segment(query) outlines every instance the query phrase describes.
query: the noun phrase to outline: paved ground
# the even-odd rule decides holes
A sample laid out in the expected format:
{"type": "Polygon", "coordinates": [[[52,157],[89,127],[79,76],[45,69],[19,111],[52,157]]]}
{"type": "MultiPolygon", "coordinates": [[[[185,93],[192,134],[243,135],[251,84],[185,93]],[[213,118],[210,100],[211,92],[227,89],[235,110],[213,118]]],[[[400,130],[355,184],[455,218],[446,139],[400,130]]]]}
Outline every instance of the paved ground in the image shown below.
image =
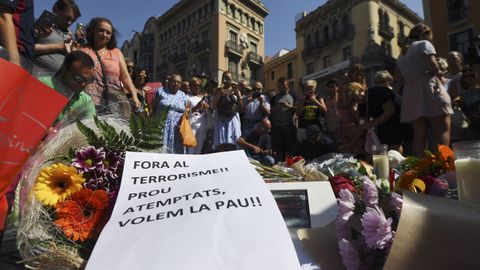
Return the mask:
{"type": "Polygon", "coordinates": [[[0,270],[23,270],[27,269],[21,264],[16,263],[22,260],[16,248],[16,244],[15,240],[16,236],[16,232],[11,231],[6,233],[3,240],[1,247],[0,258],[0,270]]]}

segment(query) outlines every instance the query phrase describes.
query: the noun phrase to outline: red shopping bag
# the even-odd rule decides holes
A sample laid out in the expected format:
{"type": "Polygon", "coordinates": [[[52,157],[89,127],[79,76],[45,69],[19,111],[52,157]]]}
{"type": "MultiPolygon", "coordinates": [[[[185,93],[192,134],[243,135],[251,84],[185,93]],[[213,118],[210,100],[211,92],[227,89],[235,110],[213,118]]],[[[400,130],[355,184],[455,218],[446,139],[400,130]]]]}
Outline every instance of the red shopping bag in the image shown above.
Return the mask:
{"type": "Polygon", "coordinates": [[[68,99],[42,83],[33,77],[20,67],[4,60],[0,58],[0,230],[2,230],[7,212],[6,200],[4,196],[6,191],[10,184],[20,172],[24,164],[39,144],[41,140],[58,115],[67,103],[68,99]]]}

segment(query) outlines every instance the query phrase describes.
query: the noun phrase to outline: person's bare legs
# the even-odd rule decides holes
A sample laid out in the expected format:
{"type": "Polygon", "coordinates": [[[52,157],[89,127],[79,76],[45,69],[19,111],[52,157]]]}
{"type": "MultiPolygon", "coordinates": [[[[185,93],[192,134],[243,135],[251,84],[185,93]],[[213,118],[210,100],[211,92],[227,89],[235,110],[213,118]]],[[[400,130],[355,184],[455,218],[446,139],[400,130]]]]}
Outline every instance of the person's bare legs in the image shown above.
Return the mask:
{"type": "Polygon", "coordinates": [[[449,146],[450,142],[451,128],[451,116],[449,115],[441,115],[443,116],[439,116],[429,117],[428,120],[432,128],[433,134],[435,139],[435,143],[444,145],[449,146]]]}
{"type": "Polygon", "coordinates": [[[415,156],[419,157],[423,157],[426,145],[427,126],[428,126],[427,118],[424,117],[420,117],[412,121],[413,136],[412,143],[412,151],[415,156]]]}

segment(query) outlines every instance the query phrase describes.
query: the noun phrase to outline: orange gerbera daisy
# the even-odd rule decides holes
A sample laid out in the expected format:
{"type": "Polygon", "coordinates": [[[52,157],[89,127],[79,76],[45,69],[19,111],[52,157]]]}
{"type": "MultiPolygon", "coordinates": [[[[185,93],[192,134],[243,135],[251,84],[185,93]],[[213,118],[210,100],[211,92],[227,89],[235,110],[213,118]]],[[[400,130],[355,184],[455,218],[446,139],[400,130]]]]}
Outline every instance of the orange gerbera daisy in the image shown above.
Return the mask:
{"type": "Polygon", "coordinates": [[[94,191],[89,189],[83,189],[76,193],[68,200],[57,204],[56,207],[56,217],[55,224],[60,227],[66,236],[74,241],[78,241],[82,242],[98,234],[104,226],[105,218],[104,219],[108,205],[108,196],[106,191],[102,190],[98,190],[94,191]]]}

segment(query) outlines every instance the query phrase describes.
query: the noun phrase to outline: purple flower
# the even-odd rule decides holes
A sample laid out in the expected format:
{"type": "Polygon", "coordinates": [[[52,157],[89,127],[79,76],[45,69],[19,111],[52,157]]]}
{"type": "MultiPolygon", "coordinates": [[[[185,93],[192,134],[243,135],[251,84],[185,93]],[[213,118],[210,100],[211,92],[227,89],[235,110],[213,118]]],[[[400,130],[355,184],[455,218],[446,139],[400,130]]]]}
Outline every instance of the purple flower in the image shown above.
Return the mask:
{"type": "Polygon", "coordinates": [[[72,161],[72,165],[80,172],[84,172],[85,173],[95,171],[103,171],[104,167],[103,161],[104,161],[106,155],[102,148],[97,149],[92,146],[87,146],[75,151],[75,156],[72,161]]]}
{"type": "Polygon", "coordinates": [[[393,235],[391,226],[392,222],[391,218],[386,219],[386,218],[382,210],[375,206],[374,208],[370,207],[367,207],[365,212],[362,217],[361,220],[363,230],[361,232],[365,239],[368,248],[382,249],[389,248],[393,240],[393,235]]]}
{"type": "Polygon", "coordinates": [[[353,194],[347,189],[341,189],[339,193],[339,199],[337,199],[339,204],[340,210],[337,217],[337,222],[340,224],[344,225],[354,213],[355,205],[355,199],[353,194]]]}
{"type": "Polygon", "coordinates": [[[365,198],[365,203],[367,207],[373,207],[373,206],[378,204],[378,191],[377,187],[374,182],[367,177],[364,177],[363,188],[363,190],[365,198]]]}
{"type": "Polygon", "coordinates": [[[447,181],[442,179],[434,178],[432,180],[432,184],[430,187],[429,193],[427,194],[439,197],[445,197],[448,191],[449,186],[447,181]]]}
{"type": "Polygon", "coordinates": [[[342,261],[347,270],[356,270],[360,268],[361,262],[357,251],[354,245],[347,240],[345,239],[341,239],[338,244],[339,249],[341,257],[342,257],[342,261]]]}
{"type": "Polygon", "coordinates": [[[108,181],[106,180],[102,177],[96,177],[98,178],[93,178],[88,180],[84,183],[84,187],[93,190],[104,190],[108,191],[108,181]]]}
{"type": "Polygon", "coordinates": [[[393,207],[398,217],[400,216],[401,211],[403,203],[403,197],[397,193],[393,192],[392,191],[391,196],[390,203],[393,207]]]}
{"type": "Polygon", "coordinates": [[[107,151],[107,153],[105,158],[103,161],[104,166],[104,170],[109,171],[115,172],[118,168],[121,163],[123,163],[122,156],[122,154],[114,151],[107,151]]]}

